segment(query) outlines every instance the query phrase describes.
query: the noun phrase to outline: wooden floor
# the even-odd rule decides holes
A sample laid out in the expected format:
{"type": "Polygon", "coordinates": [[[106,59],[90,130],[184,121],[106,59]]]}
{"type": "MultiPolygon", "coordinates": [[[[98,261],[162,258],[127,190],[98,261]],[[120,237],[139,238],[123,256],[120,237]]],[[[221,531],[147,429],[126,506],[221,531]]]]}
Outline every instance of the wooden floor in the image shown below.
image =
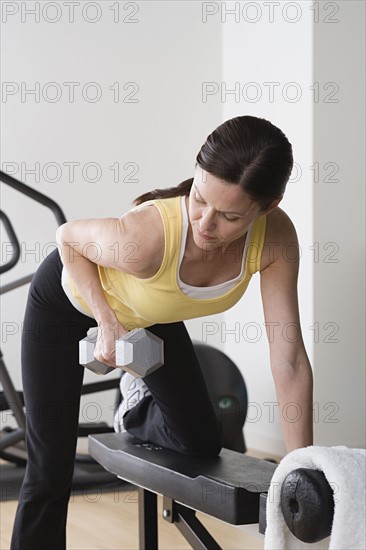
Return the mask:
{"type": "MultiPolygon", "coordinates": [[[[87,497],[79,496],[72,497],[69,506],[67,534],[67,550],[139,550],[138,539],[138,525],[137,521],[138,513],[137,490],[132,490],[126,492],[92,495],[88,493],[87,497]]],[[[198,512],[197,516],[224,550],[252,550],[263,549],[263,536],[255,534],[257,526],[251,527],[253,533],[243,532],[244,527],[238,527],[230,525],[198,512]]],[[[159,513],[159,550],[182,550],[191,548],[175,526],[162,519],[162,498],[158,497],[159,513]]],[[[17,502],[11,501],[4,503],[0,503],[0,550],[10,550],[10,540],[17,502]]],[[[263,457],[262,453],[248,452],[252,456],[263,457]]]]}
{"type": "MultiPolygon", "coordinates": [[[[67,546],[68,550],[139,550],[138,539],[137,512],[137,491],[117,496],[110,493],[100,496],[94,503],[90,500],[86,501],[81,497],[75,497],[69,506],[68,525],[67,533],[68,541],[67,546]]],[[[244,534],[240,529],[197,512],[197,516],[208,529],[221,547],[228,550],[263,549],[263,539],[244,534]]],[[[170,550],[187,549],[191,548],[174,525],[170,524],[163,520],[160,513],[158,522],[159,536],[159,549],[170,550]]],[[[8,550],[10,546],[10,538],[16,506],[16,501],[0,504],[1,520],[1,535],[0,546],[1,550],[8,550]]],[[[159,511],[161,512],[162,500],[159,496],[159,511]]]]}

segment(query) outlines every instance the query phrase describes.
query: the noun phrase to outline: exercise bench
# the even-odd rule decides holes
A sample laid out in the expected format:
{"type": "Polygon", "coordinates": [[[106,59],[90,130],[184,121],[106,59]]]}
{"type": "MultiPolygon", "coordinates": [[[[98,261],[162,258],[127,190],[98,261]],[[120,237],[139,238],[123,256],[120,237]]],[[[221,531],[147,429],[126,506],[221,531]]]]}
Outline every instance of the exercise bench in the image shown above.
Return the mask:
{"type": "Polygon", "coordinates": [[[248,456],[241,453],[223,448],[218,457],[206,458],[187,456],[149,443],[145,443],[126,433],[108,433],[89,436],[89,454],[108,471],[138,487],[139,501],[139,549],[144,550],[158,550],[157,505],[157,495],[163,495],[163,516],[169,523],[174,523],[191,546],[197,549],[219,550],[221,548],[194,514],[199,511],[233,525],[238,525],[258,523],[261,517],[259,532],[264,533],[265,509],[265,499],[276,464],[248,456]]]}

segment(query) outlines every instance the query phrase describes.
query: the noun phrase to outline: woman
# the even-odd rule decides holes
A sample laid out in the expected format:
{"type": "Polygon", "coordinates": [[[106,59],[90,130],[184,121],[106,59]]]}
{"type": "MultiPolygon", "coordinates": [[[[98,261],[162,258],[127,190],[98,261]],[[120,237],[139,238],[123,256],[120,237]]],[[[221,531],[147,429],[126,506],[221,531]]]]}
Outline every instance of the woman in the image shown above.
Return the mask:
{"type": "Polygon", "coordinates": [[[288,261],[285,251],[297,244],[296,231],[289,217],[278,207],[293,166],[292,148],[283,132],[266,120],[250,116],[240,116],[227,121],[210,134],[197,156],[194,177],[173,188],[152,191],[136,199],[134,208],[120,218],[90,219],[68,222],[57,229],[58,248],[39,267],[31,285],[25,317],[22,348],[22,370],[27,420],[28,463],[19,503],[12,540],[12,550],[60,550],[65,548],[65,527],[77,438],[80,392],[84,370],[78,363],[78,342],[92,325],[99,327],[95,358],[111,366],[115,366],[114,340],[135,327],[145,327],[164,340],[164,365],[142,380],[124,373],[121,384],[123,402],[116,415],[116,431],[126,430],[137,437],[185,454],[215,457],[222,449],[222,430],[211,403],[192,343],[182,321],[224,311],[233,306],[244,293],[253,273],[260,271],[261,291],[270,350],[270,360],[280,407],[295,402],[302,413],[296,422],[282,421],[287,451],[312,444],[312,373],[301,335],[297,296],[298,261],[288,261]]]}

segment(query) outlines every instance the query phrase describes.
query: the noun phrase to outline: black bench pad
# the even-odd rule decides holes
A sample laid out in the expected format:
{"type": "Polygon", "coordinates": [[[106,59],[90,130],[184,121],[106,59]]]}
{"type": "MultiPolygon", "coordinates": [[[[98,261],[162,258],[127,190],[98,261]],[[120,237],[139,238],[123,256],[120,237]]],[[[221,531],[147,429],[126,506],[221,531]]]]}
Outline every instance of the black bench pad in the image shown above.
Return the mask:
{"type": "Polygon", "coordinates": [[[128,434],[107,433],[89,436],[89,454],[108,471],[133,484],[158,494],[169,497],[184,505],[235,525],[254,523],[259,521],[259,494],[268,491],[271,479],[277,465],[267,461],[251,457],[223,448],[219,456],[212,458],[205,458],[188,456],[148,443],[144,443],[128,434]]]}

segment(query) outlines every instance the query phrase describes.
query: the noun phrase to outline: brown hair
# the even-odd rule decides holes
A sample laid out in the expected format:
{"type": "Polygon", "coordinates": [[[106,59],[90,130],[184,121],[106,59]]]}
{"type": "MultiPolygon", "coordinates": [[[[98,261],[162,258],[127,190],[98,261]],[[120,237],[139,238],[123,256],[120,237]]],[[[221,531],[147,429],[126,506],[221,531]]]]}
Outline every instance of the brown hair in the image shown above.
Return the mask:
{"type": "MultiPolygon", "coordinates": [[[[282,198],[293,167],[293,160],[292,147],[284,133],[270,122],[262,118],[246,115],[230,119],[218,126],[207,138],[196,158],[196,162],[202,169],[225,182],[239,185],[243,191],[260,204],[262,212],[266,210],[275,199],[282,198]]],[[[138,205],[148,200],[166,198],[185,195],[189,195],[192,184],[194,178],[189,178],[176,186],[163,189],[156,189],[137,197],[134,201],[134,205],[138,205]]]]}

